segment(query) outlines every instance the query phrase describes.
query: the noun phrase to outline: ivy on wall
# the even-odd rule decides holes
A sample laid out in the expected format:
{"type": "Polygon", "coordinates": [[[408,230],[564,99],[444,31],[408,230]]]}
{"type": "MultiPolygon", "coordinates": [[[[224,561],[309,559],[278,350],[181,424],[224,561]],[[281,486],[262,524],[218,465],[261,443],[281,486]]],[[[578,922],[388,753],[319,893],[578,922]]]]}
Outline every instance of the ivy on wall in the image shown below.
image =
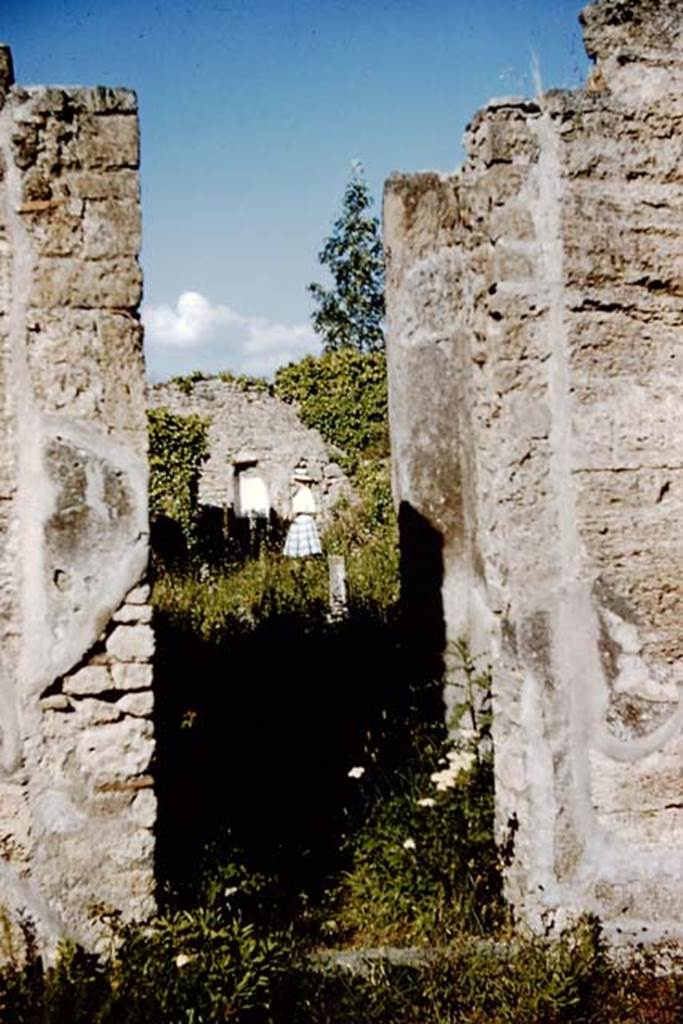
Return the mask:
{"type": "Polygon", "coordinates": [[[180,526],[189,548],[193,547],[197,539],[198,497],[198,485],[202,465],[208,456],[208,431],[209,421],[195,414],[184,416],[176,415],[163,406],[148,410],[149,444],[149,507],[151,520],[164,515],[180,526]]]}

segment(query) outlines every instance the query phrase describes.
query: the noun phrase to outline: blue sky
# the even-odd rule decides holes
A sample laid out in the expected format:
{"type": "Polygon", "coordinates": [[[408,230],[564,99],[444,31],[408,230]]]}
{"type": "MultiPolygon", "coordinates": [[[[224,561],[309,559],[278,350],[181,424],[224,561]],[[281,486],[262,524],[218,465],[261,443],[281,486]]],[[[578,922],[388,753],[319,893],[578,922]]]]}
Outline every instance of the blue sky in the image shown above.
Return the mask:
{"type": "Polygon", "coordinates": [[[127,85],[138,91],[142,137],[143,251],[148,371],[155,378],[199,369],[263,373],[318,346],[309,326],[311,304],[305,285],[325,276],[315,257],[336,216],[353,159],[361,159],[380,213],[382,183],[392,170],[454,169],[462,160],[461,137],[474,112],[492,96],[532,94],[531,54],[538,56],[544,87],[579,87],[587,68],[577,17],[582,4],[573,0],[184,0],[0,0],[0,38],[12,45],[17,80],[26,83],[127,85]]]}

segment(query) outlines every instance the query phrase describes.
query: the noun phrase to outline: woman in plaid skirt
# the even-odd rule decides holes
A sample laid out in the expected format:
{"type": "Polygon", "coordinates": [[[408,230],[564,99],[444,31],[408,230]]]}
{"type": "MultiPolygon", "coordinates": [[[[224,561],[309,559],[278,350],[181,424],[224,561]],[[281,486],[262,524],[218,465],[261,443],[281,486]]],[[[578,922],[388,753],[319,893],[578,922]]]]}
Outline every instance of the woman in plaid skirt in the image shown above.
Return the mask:
{"type": "Polygon", "coordinates": [[[288,557],[304,557],[310,555],[318,555],[322,553],[321,544],[314,516],[317,511],[315,500],[310,488],[311,479],[303,474],[293,478],[301,484],[292,501],[292,508],[294,519],[288,531],[283,552],[288,557]]]}

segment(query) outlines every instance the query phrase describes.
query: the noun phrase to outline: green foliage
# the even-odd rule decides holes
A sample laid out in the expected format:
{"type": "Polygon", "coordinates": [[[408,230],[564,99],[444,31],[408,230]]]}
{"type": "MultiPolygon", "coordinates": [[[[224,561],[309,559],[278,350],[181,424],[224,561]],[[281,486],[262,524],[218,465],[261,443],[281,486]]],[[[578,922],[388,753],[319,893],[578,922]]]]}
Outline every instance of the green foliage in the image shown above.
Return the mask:
{"type": "Polygon", "coordinates": [[[171,383],[175,385],[183,394],[188,395],[192,393],[195,383],[209,379],[208,375],[199,370],[195,370],[185,375],[178,375],[171,378],[171,383]]]}
{"type": "MultiPolygon", "coordinates": [[[[323,628],[328,608],[328,567],[325,558],[292,559],[265,548],[258,557],[212,567],[191,565],[160,574],[154,584],[153,603],[172,628],[191,633],[205,641],[216,643],[247,633],[274,619],[295,616],[307,621],[311,631],[323,628]]],[[[324,550],[330,554],[344,554],[346,561],[350,616],[364,615],[386,620],[392,617],[397,607],[399,592],[399,561],[397,525],[390,489],[387,462],[370,461],[360,464],[356,482],[361,500],[338,505],[322,538],[324,550]]]]}
{"type": "Polygon", "coordinates": [[[257,392],[273,394],[273,385],[266,378],[242,374],[236,375],[228,371],[223,371],[218,374],[219,379],[236,387],[238,390],[246,392],[257,392]]]}
{"type": "Polygon", "coordinates": [[[361,944],[433,942],[442,943],[465,931],[489,932],[502,918],[500,858],[494,839],[493,758],[490,736],[490,676],[478,675],[469,661],[470,693],[461,710],[466,726],[456,722],[453,737],[446,737],[438,726],[428,729],[418,720],[413,725],[413,751],[400,768],[387,774],[380,759],[372,756],[360,784],[368,788],[369,815],[350,839],[352,866],[340,887],[335,917],[338,928],[361,944]],[[476,696],[475,687],[484,693],[476,696]]]}
{"type": "Polygon", "coordinates": [[[351,614],[360,607],[374,606],[385,617],[390,616],[398,606],[400,583],[398,533],[398,525],[391,492],[388,461],[376,459],[359,461],[353,481],[359,500],[351,502],[341,501],[333,511],[331,521],[322,537],[326,553],[345,556],[351,614]]]}
{"type": "Polygon", "coordinates": [[[324,561],[315,559],[291,559],[265,551],[260,557],[228,566],[219,566],[212,570],[190,567],[183,571],[168,572],[159,577],[154,584],[153,602],[158,612],[165,616],[173,628],[190,632],[203,640],[217,643],[250,631],[262,623],[277,617],[299,615],[308,618],[312,630],[323,621],[327,602],[327,570],[324,561]]]}
{"type": "Polygon", "coordinates": [[[226,905],[175,911],[158,917],[145,926],[129,925],[122,930],[116,951],[106,960],[91,956],[69,943],[61,947],[55,965],[45,969],[35,954],[24,965],[9,964],[0,969],[0,1021],[15,1024],[166,1024],[212,1024],[219,1021],[268,1021],[270,1003],[281,972],[290,959],[289,939],[276,933],[269,933],[246,921],[226,905]]]}
{"type": "MultiPolygon", "coordinates": [[[[364,968],[353,974],[347,969],[330,970],[303,978],[301,1005],[306,1014],[294,1018],[293,1024],[347,1024],[361,1020],[365,1024],[556,1024],[573,1021],[595,1022],[608,979],[613,975],[591,921],[581,922],[554,944],[533,940],[495,945],[470,936],[461,936],[446,948],[414,958],[412,967],[384,960],[366,961],[364,968]]],[[[599,1017],[606,1024],[622,1018],[599,1017]]]]}
{"type": "Polygon", "coordinates": [[[464,935],[448,946],[423,958],[412,967],[376,962],[354,977],[347,969],[309,975],[303,985],[305,1013],[288,1019],[292,1024],[347,1024],[361,1020],[365,1024],[646,1024],[675,1024],[680,1018],[683,990],[680,979],[657,977],[646,957],[637,953],[630,965],[619,966],[610,961],[596,919],[584,916],[554,941],[537,938],[515,938],[495,943],[464,935]]]}
{"type": "Polygon", "coordinates": [[[307,356],[299,362],[279,369],[275,378],[275,395],[288,402],[296,403],[302,420],[307,426],[318,429],[327,442],[340,448],[350,456],[385,456],[388,452],[388,431],[386,359],[382,351],[363,354],[351,348],[346,348],[339,351],[331,351],[319,357],[307,356]]]}
{"type": "Polygon", "coordinates": [[[260,932],[253,923],[248,923],[225,907],[214,906],[191,910],[180,910],[155,920],[147,929],[133,928],[128,931],[114,961],[115,1002],[121,1018],[135,1024],[150,1021],[186,1021],[190,1024],[212,1024],[216,1021],[245,1021],[258,1011],[260,1018],[268,1008],[274,981],[287,960],[286,946],[278,936],[260,932]],[[121,1012],[125,1006],[129,1017],[124,1018],[121,1012]]]}
{"type": "Polygon", "coordinates": [[[506,937],[495,942],[461,934],[447,946],[416,959],[412,965],[397,965],[385,960],[366,961],[356,973],[307,960],[290,935],[269,933],[222,909],[181,912],[127,930],[119,950],[109,959],[98,959],[69,944],[62,947],[55,965],[46,969],[35,955],[25,963],[0,966],[0,1020],[5,1024],[311,1024],[569,1024],[680,1024],[683,1007],[683,986],[680,975],[663,975],[646,952],[636,950],[628,964],[610,960],[597,919],[585,915],[556,939],[506,937]]]}
{"type": "Polygon", "coordinates": [[[226,370],[216,374],[207,374],[200,370],[196,370],[184,375],[179,375],[172,377],[170,382],[176,386],[183,394],[188,395],[192,393],[195,383],[217,379],[233,385],[240,391],[253,391],[273,394],[273,386],[266,378],[253,376],[244,374],[236,375],[230,371],[226,370]]]}
{"type": "Polygon", "coordinates": [[[164,407],[148,410],[149,442],[149,502],[151,519],[163,515],[175,521],[182,530],[189,548],[193,547],[196,542],[198,505],[197,500],[199,478],[202,464],[208,455],[208,421],[196,415],[180,416],[172,413],[164,407]]]}
{"type": "Polygon", "coordinates": [[[382,326],[384,314],[384,259],[378,219],[368,213],[372,200],[360,164],[355,164],[352,176],[344,192],[341,215],[334,223],[332,233],[325,241],[317,259],[328,268],[334,283],[333,289],[327,289],[317,283],[310,284],[308,289],[318,306],[312,317],[314,329],[322,337],[324,350],[328,353],[349,348],[361,353],[380,351],[385,347],[382,326]]]}

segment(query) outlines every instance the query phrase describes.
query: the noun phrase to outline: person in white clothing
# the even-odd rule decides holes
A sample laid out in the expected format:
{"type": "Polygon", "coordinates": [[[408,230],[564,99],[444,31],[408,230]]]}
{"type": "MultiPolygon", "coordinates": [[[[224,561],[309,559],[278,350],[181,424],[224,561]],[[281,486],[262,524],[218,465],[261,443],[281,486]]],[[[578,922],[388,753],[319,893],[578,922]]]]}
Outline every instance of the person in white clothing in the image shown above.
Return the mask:
{"type": "Polygon", "coordinates": [[[304,557],[310,555],[318,555],[322,553],[322,548],[315,520],[317,509],[315,499],[310,486],[311,478],[304,474],[298,474],[293,478],[300,485],[292,501],[292,511],[294,518],[288,530],[283,552],[287,557],[304,557]]]}

